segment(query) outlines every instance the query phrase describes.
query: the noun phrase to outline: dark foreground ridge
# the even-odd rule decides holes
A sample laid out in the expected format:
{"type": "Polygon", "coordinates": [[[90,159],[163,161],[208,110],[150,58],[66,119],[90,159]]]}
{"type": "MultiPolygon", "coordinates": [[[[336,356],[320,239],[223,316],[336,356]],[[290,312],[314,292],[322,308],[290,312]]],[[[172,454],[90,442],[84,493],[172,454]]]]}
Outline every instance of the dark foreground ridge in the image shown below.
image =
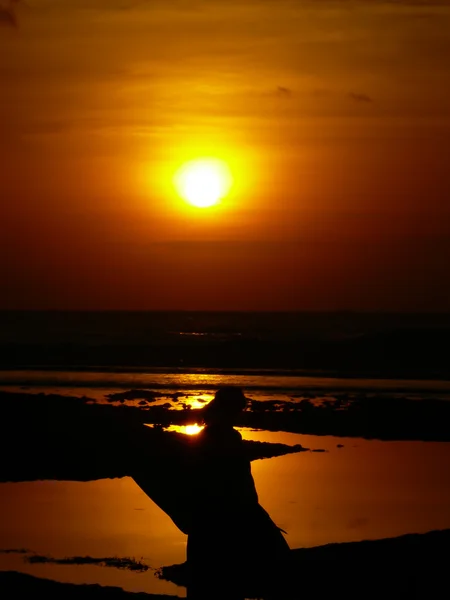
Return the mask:
{"type": "Polygon", "coordinates": [[[69,584],[36,577],[14,571],[0,572],[0,587],[3,600],[15,600],[19,598],[33,598],[38,597],[47,599],[88,600],[179,600],[179,596],[127,592],[118,587],[103,586],[94,584],[69,584]]]}
{"type": "MultiPolygon", "coordinates": [[[[258,596],[252,589],[248,589],[248,598],[263,598],[269,600],[297,600],[307,593],[323,598],[328,596],[352,598],[371,597],[416,597],[433,598],[438,597],[448,584],[447,549],[450,542],[450,529],[419,534],[412,534],[378,540],[330,544],[318,547],[292,550],[290,561],[274,568],[269,588],[258,596]]],[[[0,573],[0,589],[5,600],[41,594],[46,598],[92,599],[155,600],[172,600],[175,596],[125,592],[121,589],[91,585],[64,584],[10,571],[0,573]]],[[[186,580],[186,563],[162,568],[158,576],[183,587],[186,580]]]]}
{"type": "MultiPolygon", "coordinates": [[[[448,585],[446,561],[447,548],[450,541],[450,529],[418,534],[409,534],[393,538],[344,543],[336,543],[310,548],[292,550],[290,560],[284,564],[277,565],[269,579],[266,592],[254,591],[250,583],[246,594],[248,598],[266,598],[272,600],[297,600],[303,597],[305,593],[314,594],[317,598],[334,597],[358,598],[365,597],[422,597],[434,598],[444,585],[448,585]]],[[[185,585],[186,577],[186,563],[161,568],[159,576],[178,585],[185,585]]]]}

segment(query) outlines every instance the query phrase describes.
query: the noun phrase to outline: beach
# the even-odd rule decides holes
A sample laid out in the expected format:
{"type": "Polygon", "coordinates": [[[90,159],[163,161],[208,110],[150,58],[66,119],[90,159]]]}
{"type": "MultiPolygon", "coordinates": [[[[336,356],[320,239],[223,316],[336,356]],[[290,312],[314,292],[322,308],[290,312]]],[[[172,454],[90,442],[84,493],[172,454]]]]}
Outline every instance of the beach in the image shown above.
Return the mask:
{"type": "MultiPolygon", "coordinates": [[[[145,495],[130,475],[130,455],[124,451],[124,422],[163,422],[166,430],[181,435],[196,422],[195,409],[176,408],[179,398],[171,405],[165,400],[157,412],[149,410],[149,404],[139,405],[139,391],[116,392],[122,396],[114,403],[64,395],[2,392],[0,398],[3,413],[2,450],[8,457],[2,471],[0,558],[2,571],[15,571],[66,583],[112,586],[131,592],[185,596],[185,586],[157,576],[158,569],[185,562],[186,537],[163,511],[145,495]],[[120,415],[121,429],[113,428],[115,410],[120,415]],[[89,557],[91,561],[81,562],[75,557],[89,557]]],[[[429,403],[411,400],[415,408],[423,406],[420,422],[429,423],[421,433],[414,426],[409,433],[396,440],[392,425],[379,417],[377,431],[372,428],[364,438],[364,420],[358,421],[350,411],[349,426],[340,418],[334,425],[330,415],[343,413],[342,402],[337,407],[332,400],[327,410],[319,408],[325,402],[323,398],[301,405],[308,416],[303,422],[305,433],[286,432],[273,425],[274,432],[260,427],[281,409],[269,400],[261,401],[268,411],[249,412],[238,429],[249,444],[254,443],[252,469],[261,503],[279,526],[288,532],[286,536],[291,548],[311,548],[328,544],[390,538],[410,533],[423,533],[450,528],[450,483],[447,475],[450,464],[449,445],[439,425],[450,407],[446,400],[429,403]],[[434,431],[429,427],[430,411],[436,410],[436,402],[442,412],[434,431]],[[361,430],[343,435],[358,422],[361,430]],[[417,433],[427,434],[425,442],[417,433]]],[[[176,482],[172,482],[175,495],[183,492],[176,482]]],[[[157,453],[149,464],[149,469],[156,469],[157,453]]],[[[365,404],[359,401],[355,410],[362,412],[365,404]]],[[[190,400],[202,404],[194,393],[190,400]]],[[[379,411],[384,411],[385,405],[380,401],[379,411]]]]}
{"type": "Polygon", "coordinates": [[[144,594],[148,597],[184,597],[186,593],[183,566],[186,556],[186,535],[177,527],[167,495],[149,497],[132,477],[137,466],[142,466],[176,498],[182,499],[190,480],[166,458],[167,440],[195,440],[203,409],[220,385],[240,385],[244,390],[249,402],[236,427],[241,434],[251,463],[260,502],[283,531],[292,551],[292,564],[277,574],[271,598],[298,598],[304,590],[317,588],[324,572],[350,562],[358,573],[346,587],[348,596],[365,577],[374,577],[362,563],[378,569],[413,589],[425,585],[426,573],[440,561],[442,544],[447,543],[450,526],[450,436],[447,424],[450,416],[450,384],[441,373],[429,378],[372,377],[264,367],[252,368],[242,360],[236,367],[221,368],[167,366],[129,367],[113,363],[107,368],[94,365],[16,364],[0,371],[1,448],[4,458],[0,475],[0,572],[4,589],[41,590],[47,595],[109,597],[144,594]],[[399,552],[412,564],[422,563],[420,582],[391,571],[399,552]],[[365,551],[367,539],[375,544],[365,551]]]}

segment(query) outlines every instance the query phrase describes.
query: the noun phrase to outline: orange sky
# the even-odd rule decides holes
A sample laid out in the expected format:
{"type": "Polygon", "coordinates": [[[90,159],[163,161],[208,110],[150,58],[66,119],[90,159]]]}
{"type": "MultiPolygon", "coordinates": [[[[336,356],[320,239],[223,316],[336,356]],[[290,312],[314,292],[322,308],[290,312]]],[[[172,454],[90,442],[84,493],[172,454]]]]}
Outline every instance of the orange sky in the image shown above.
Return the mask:
{"type": "Polygon", "coordinates": [[[336,0],[191,0],[35,0],[25,3],[0,0],[0,308],[274,309],[450,310],[450,164],[450,1],[336,0]],[[230,162],[236,182],[231,194],[215,209],[187,209],[171,187],[171,174],[182,161],[211,154],[230,162]]]}

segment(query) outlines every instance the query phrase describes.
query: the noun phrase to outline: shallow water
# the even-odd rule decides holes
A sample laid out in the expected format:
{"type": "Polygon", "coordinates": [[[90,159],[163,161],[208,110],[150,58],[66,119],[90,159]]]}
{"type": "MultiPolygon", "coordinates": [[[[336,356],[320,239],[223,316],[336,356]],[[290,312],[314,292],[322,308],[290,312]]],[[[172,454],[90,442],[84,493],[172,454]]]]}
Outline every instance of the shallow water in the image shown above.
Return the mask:
{"type": "MultiPolygon", "coordinates": [[[[278,525],[287,531],[287,540],[292,548],[313,546],[331,542],[373,539],[450,527],[450,444],[429,442],[387,442],[348,438],[324,437],[242,430],[243,438],[292,444],[301,443],[304,447],[325,452],[306,452],[252,462],[252,470],[261,502],[278,525]]],[[[0,485],[0,550],[24,548],[39,554],[60,558],[67,556],[102,556],[133,557],[155,568],[184,561],[186,538],[130,478],[81,483],[46,481],[0,485]]],[[[152,570],[142,573],[97,566],[32,565],[25,562],[23,555],[3,552],[0,556],[0,569],[14,569],[61,581],[116,585],[128,590],[171,594],[185,596],[185,590],[156,578],[152,570]]]]}
{"type": "MultiPolygon", "coordinates": [[[[59,558],[77,556],[106,557],[131,557],[152,567],[184,561],[185,537],[162,511],[150,500],[130,478],[87,482],[62,482],[52,481],[6,484],[0,485],[0,508],[1,512],[0,537],[0,549],[23,548],[37,554],[59,558]]],[[[1,570],[12,569],[64,582],[81,583],[95,583],[118,586],[131,591],[182,594],[182,589],[156,578],[153,570],[137,573],[121,569],[96,566],[74,565],[32,564],[26,563],[22,554],[0,554],[0,566],[1,570]]]]}

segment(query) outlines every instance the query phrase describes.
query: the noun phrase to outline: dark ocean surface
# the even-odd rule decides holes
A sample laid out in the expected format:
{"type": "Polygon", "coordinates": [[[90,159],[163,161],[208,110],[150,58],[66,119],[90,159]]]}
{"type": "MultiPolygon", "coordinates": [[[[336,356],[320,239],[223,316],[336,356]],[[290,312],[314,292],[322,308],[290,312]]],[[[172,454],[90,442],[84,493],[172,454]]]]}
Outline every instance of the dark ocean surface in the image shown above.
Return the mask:
{"type": "Polygon", "coordinates": [[[46,368],[63,369],[132,370],[150,368],[164,370],[202,368],[212,372],[268,371],[318,376],[426,379],[450,379],[450,314],[295,313],[181,312],[26,312],[4,311],[0,313],[0,369],[46,368]]]}

